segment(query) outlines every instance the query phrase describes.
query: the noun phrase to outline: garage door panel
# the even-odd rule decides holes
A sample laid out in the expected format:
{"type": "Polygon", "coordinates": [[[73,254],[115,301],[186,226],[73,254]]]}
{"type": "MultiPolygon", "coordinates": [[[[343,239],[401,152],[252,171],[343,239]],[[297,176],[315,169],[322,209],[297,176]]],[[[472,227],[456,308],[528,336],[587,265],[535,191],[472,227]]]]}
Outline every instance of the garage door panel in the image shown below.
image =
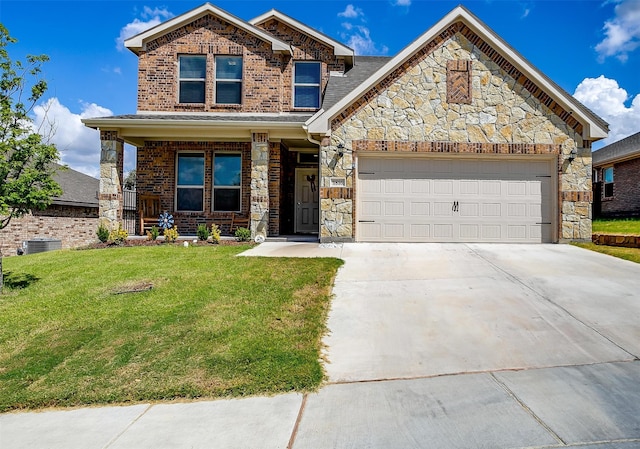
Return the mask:
{"type": "Polygon", "coordinates": [[[554,164],[549,161],[501,160],[391,158],[393,159],[360,157],[358,164],[358,184],[357,239],[364,241],[399,241],[480,242],[484,241],[503,242],[533,242],[552,241],[552,177],[554,164]]]}
{"type": "Polygon", "coordinates": [[[398,202],[386,201],[384,204],[384,215],[388,217],[402,217],[405,215],[404,208],[404,202],[398,202]]]}
{"type": "Polygon", "coordinates": [[[431,203],[427,202],[415,202],[411,201],[411,216],[422,217],[426,217],[430,216],[431,203]]]}

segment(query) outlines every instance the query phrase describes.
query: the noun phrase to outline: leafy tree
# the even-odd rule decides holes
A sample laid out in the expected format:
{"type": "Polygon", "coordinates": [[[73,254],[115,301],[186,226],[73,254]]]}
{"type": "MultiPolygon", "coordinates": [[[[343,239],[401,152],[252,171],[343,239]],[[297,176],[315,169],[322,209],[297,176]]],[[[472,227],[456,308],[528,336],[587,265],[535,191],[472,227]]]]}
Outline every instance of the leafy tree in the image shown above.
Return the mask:
{"type": "MultiPolygon", "coordinates": [[[[43,209],[50,205],[53,198],[62,194],[60,187],[53,178],[59,156],[55,145],[48,143],[37,131],[29,114],[47,89],[47,83],[41,76],[41,67],[49,58],[45,55],[26,55],[26,62],[12,61],[7,50],[8,45],[17,41],[9,35],[6,28],[0,23],[0,67],[2,72],[0,80],[0,231],[7,227],[13,218],[19,218],[35,209],[43,209]]],[[[3,285],[2,266],[2,254],[0,249],[0,293],[3,285]]]]}
{"type": "Polygon", "coordinates": [[[136,190],[136,171],[137,170],[133,169],[127,175],[124,181],[124,188],[128,190],[136,190]]]}

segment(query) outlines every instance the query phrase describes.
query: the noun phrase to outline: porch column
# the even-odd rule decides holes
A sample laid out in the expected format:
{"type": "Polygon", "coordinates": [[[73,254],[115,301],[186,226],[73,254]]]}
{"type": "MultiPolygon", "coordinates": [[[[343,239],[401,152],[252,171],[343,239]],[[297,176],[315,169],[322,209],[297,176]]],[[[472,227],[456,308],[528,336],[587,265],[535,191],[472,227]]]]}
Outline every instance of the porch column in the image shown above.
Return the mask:
{"type": "Polygon", "coordinates": [[[250,220],[250,229],[253,238],[260,235],[266,238],[268,232],[269,216],[269,179],[268,175],[269,155],[269,137],[267,132],[252,132],[251,170],[251,197],[250,220]]]}
{"type": "Polygon", "coordinates": [[[98,201],[99,199],[99,222],[110,229],[117,229],[122,221],[123,215],[123,195],[122,193],[123,173],[124,141],[118,137],[116,131],[100,131],[101,145],[100,170],[100,179],[98,201]]]}

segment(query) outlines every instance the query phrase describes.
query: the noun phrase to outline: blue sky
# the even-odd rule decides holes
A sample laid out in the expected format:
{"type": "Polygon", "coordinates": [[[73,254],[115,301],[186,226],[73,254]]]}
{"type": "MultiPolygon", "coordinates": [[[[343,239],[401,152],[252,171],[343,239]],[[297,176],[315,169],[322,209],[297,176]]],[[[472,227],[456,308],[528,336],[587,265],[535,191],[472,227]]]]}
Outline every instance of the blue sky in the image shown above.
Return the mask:
{"type": "MultiPolygon", "coordinates": [[[[540,70],[610,123],[611,133],[606,144],[640,131],[640,0],[563,1],[551,0],[460,0],[450,1],[418,0],[310,1],[306,0],[236,1],[211,1],[215,5],[247,21],[273,7],[354,48],[357,54],[393,56],[423,33],[457,5],[463,4],[540,70]]],[[[0,21],[19,42],[9,47],[12,59],[23,59],[26,54],[47,54],[51,59],[44,69],[50,89],[33,118],[38,122],[45,114],[57,126],[53,139],[61,152],[63,161],[73,168],[95,176],[99,166],[99,140],[97,132],[83,127],[80,118],[136,112],[137,56],[122,47],[122,39],[202,4],[204,1],[113,0],[109,1],[60,1],[0,0],[0,21]]],[[[135,166],[134,149],[128,148],[125,157],[125,170],[135,166]]]]}

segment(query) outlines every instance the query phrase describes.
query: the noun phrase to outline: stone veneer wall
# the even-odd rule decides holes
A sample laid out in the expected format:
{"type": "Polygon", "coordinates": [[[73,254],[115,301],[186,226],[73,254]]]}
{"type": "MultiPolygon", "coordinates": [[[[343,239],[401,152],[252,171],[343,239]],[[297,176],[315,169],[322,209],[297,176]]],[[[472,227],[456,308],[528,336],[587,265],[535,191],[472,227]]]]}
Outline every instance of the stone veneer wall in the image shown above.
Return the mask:
{"type": "MultiPolygon", "coordinates": [[[[572,117],[563,120],[540,101],[545,96],[530,81],[522,78],[514,79],[484,52],[495,54],[491,48],[475,39],[476,44],[483,47],[484,53],[459,32],[452,32],[448,39],[435,44],[431,42],[424,46],[430,51],[418,51],[412,60],[404,64],[333,121],[331,137],[322,141],[321,194],[321,239],[326,240],[347,240],[355,238],[355,190],[350,150],[355,150],[353,141],[378,141],[395,143],[393,151],[409,151],[410,144],[402,148],[402,143],[443,142],[445,149],[439,151],[437,145],[423,145],[423,151],[454,153],[460,151],[461,146],[453,146],[447,151],[446,143],[544,144],[558,147],[560,239],[591,239],[591,154],[588,141],[584,143],[576,129],[581,128],[572,117]],[[472,104],[447,104],[447,63],[452,60],[471,60],[472,104]],[[346,188],[335,189],[330,187],[331,177],[345,178],[346,188]],[[341,158],[337,157],[338,147],[341,143],[348,152],[341,158]],[[578,150],[578,156],[570,163],[567,158],[572,150],[578,150]]],[[[505,153],[517,153],[517,145],[505,153]]],[[[556,111],[559,107],[546,100],[556,111]]]]}
{"type": "Polygon", "coordinates": [[[16,255],[17,248],[22,246],[23,241],[39,238],[61,239],[63,249],[73,248],[87,245],[97,241],[96,233],[98,226],[98,207],[79,207],[53,204],[43,211],[36,211],[19,219],[12,219],[9,226],[0,232],[0,246],[3,256],[16,255]]]}

